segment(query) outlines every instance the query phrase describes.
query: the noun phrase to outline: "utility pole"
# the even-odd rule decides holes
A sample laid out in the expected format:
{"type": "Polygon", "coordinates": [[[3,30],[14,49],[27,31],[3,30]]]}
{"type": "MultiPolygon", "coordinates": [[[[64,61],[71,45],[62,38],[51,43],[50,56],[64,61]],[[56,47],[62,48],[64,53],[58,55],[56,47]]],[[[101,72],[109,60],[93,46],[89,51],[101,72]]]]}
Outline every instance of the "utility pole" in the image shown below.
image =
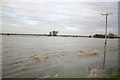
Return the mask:
{"type": "Polygon", "coordinates": [[[106,51],[107,39],[107,28],[108,20],[107,22],[108,18],[108,15],[112,14],[110,13],[101,13],[101,15],[105,16],[106,20],[106,21],[105,34],[105,39],[104,52],[103,65],[103,69],[105,69],[106,56],[106,51]]]}

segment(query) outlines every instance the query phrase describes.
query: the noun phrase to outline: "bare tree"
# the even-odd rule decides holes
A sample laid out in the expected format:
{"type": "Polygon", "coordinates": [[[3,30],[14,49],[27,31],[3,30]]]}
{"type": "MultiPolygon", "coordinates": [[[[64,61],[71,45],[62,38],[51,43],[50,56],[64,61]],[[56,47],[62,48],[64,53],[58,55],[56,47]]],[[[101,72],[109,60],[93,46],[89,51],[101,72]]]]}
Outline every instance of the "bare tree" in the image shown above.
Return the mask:
{"type": "Polygon", "coordinates": [[[50,30],[49,35],[52,36],[52,32],[50,30]]]}
{"type": "Polygon", "coordinates": [[[53,35],[53,36],[57,36],[58,32],[59,31],[54,31],[56,30],[52,31],[53,35]]]}

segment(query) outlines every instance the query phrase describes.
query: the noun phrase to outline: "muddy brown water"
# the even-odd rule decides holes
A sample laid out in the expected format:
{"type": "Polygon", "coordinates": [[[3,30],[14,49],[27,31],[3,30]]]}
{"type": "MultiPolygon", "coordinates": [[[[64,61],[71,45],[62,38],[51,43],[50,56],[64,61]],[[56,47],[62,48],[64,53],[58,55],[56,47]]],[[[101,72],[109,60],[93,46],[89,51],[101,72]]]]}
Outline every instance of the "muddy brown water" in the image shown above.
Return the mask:
{"type": "MultiPolygon", "coordinates": [[[[2,77],[7,78],[52,78],[58,77],[61,78],[71,78],[69,77],[76,78],[84,78],[88,76],[89,75],[88,66],[92,67],[101,68],[102,66],[103,57],[104,47],[104,39],[90,38],[84,38],[76,37],[78,38],[66,37],[48,37],[28,36],[3,36],[2,39],[3,42],[1,43],[2,45],[2,77]],[[99,55],[93,56],[78,56],[78,54],[82,52],[93,51],[91,50],[95,50],[99,51],[99,55]],[[30,57],[36,55],[43,56],[47,56],[47,59],[39,62],[35,59],[30,57]]],[[[117,64],[118,62],[118,51],[109,51],[107,54],[106,65],[106,69],[111,67],[118,66],[117,64]]],[[[110,47],[118,45],[118,40],[116,39],[108,39],[108,41],[107,46],[110,47]]]]}

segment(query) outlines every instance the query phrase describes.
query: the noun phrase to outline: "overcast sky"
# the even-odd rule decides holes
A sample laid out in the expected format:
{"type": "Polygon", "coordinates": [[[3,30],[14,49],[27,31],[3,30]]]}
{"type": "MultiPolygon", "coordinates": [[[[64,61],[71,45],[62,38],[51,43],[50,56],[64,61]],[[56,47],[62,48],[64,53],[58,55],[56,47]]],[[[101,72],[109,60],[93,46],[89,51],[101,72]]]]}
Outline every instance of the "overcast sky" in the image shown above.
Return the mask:
{"type": "Polygon", "coordinates": [[[2,29],[3,27],[2,32],[13,33],[44,33],[46,34],[50,32],[48,31],[54,30],[58,30],[59,32],[59,34],[66,34],[85,35],[92,35],[98,33],[104,33],[105,31],[105,16],[102,16],[101,13],[106,12],[110,12],[113,14],[108,16],[108,33],[118,33],[118,2],[80,2],[80,0],[62,0],[64,1],[56,0],[45,0],[47,1],[39,0],[5,0],[3,1],[2,2],[2,7],[0,7],[2,9],[0,13],[1,13],[2,19],[0,22],[2,25],[3,23],[2,29]]]}

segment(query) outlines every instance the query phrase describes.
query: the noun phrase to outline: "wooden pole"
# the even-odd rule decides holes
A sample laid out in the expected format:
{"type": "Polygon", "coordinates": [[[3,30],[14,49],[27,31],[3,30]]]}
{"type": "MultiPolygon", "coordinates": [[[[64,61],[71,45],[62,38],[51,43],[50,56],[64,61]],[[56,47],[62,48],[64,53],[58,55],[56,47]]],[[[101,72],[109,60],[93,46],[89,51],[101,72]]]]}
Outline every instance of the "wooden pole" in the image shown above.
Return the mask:
{"type": "Polygon", "coordinates": [[[104,54],[103,65],[103,69],[105,69],[106,56],[106,51],[107,39],[107,20],[108,14],[104,14],[106,15],[106,22],[105,35],[105,41],[104,50],[104,54]]]}

